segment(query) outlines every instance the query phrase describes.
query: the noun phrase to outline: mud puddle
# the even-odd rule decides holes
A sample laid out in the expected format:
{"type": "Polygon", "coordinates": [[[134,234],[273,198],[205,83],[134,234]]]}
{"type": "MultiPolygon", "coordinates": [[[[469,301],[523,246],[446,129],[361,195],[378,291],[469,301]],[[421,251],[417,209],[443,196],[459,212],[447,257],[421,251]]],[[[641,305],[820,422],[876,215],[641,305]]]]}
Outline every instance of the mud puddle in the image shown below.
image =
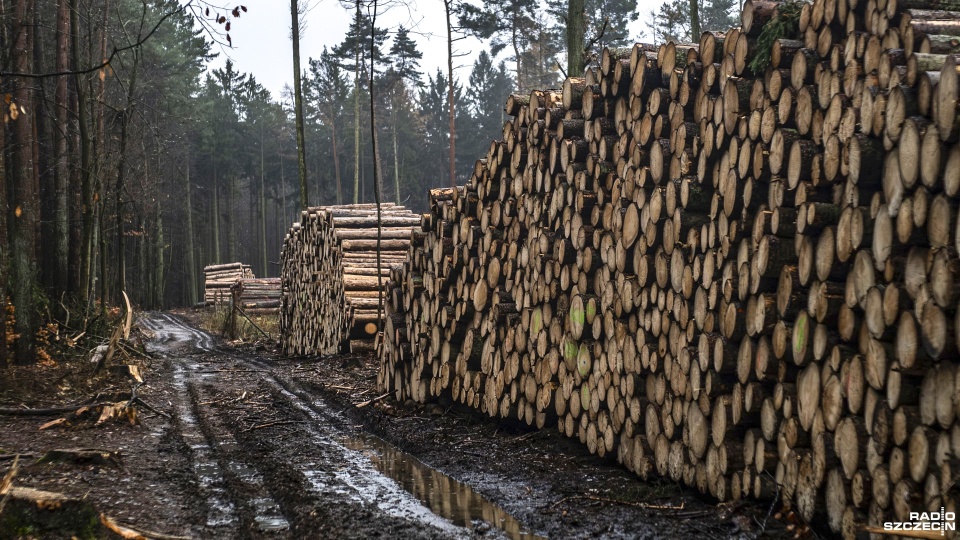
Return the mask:
{"type": "Polygon", "coordinates": [[[342,441],[345,446],[366,456],[378,471],[391,478],[436,514],[450,520],[456,525],[472,529],[483,528],[482,522],[502,530],[511,540],[539,540],[544,539],[526,528],[505,510],[488,500],[468,486],[433,468],[423,464],[419,460],[376,437],[364,435],[347,438],[342,441]]]}

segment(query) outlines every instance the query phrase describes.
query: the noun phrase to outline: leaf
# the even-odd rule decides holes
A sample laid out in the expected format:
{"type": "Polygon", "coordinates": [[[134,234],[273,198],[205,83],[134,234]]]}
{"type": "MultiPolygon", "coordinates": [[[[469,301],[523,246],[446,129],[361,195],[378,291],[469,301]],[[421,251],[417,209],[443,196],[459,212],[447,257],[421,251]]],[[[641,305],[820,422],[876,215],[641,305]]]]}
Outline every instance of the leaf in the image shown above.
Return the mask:
{"type": "Polygon", "coordinates": [[[219,24],[223,24],[226,20],[226,17],[222,16],[220,16],[217,21],[219,24]]]}
{"type": "Polygon", "coordinates": [[[22,210],[21,206],[18,205],[15,209],[15,217],[19,218],[22,214],[22,210]]]}
{"type": "Polygon", "coordinates": [[[11,102],[9,106],[9,113],[11,120],[17,120],[17,119],[19,115],[19,111],[16,105],[16,103],[12,102],[11,102]]]}
{"type": "Polygon", "coordinates": [[[225,26],[225,30],[229,32],[231,28],[231,23],[229,22],[227,22],[225,26]]]}
{"type": "Polygon", "coordinates": [[[247,7],[242,5],[240,7],[243,12],[247,12],[247,7]]]}
{"type": "Polygon", "coordinates": [[[210,10],[208,6],[205,11],[205,15],[208,16],[210,15],[210,10]]]}
{"type": "Polygon", "coordinates": [[[239,17],[240,15],[238,8],[234,8],[232,11],[233,18],[234,17],[239,17]]]}

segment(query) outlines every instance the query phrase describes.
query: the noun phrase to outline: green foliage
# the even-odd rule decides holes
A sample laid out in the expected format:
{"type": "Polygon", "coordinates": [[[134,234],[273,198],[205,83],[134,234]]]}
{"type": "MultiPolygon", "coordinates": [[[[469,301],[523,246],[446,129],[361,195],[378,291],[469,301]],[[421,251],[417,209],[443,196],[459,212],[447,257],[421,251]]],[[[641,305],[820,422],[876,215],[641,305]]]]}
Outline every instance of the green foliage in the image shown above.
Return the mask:
{"type": "MultiPolygon", "coordinates": [[[[691,35],[689,0],[669,0],[660,6],[659,10],[651,12],[648,27],[653,42],[660,43],[671,41],[685,43],[698,41],[699,37],[691,35]]],[[[739,4],[734,0],[698,0],[698,8],[700,16],[701,27],[702,31],[723,31],[737,24],[739,4]]]]}
{"type": "Polygon", "coordinates": [[[796,0],[787,0],[778,5],[775,16],[764,26],[757,40],[754,50],[754,56],[749,63],[750,70],[756,74],[763,73],[770,62],[772,47],[777,40],[784,38],[796,38],[799,33],[799,20],[803,2],[796,0]]]}

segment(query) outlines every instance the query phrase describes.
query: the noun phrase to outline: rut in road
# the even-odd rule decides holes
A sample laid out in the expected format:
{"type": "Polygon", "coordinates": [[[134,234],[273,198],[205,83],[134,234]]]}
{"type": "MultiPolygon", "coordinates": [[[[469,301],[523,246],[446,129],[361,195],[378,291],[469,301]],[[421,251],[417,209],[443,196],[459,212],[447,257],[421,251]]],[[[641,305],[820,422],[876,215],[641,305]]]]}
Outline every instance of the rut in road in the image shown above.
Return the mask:
{"type": "MultiPolygon", "coordinates": [[[[346,522],[351,519],[382,520],[390,532],[412,538],[465,538],[473,536],[474,520],[487,520],[509,538],[534,538],[515,519],[465,486],[416,461],[416,466],[429,471],[425,478],[444,477],[440,484],[458,486],[454,498],[463,501],[453,512],[431,504],[436,495],[408,485],[407,490],[377,468],[392,474],[394,469],[382,467],[386,448],[403,463],[416,460],[354,429],[339,413],[292,381],[274,376],[266,362],[217,349],[213,336],[188,326],[169,314],[153,313],[142,322],[157,335],[151,350],[172,362],[177,399],[174,407],[182,437],[190,447],[201,496],[209,503],[207,526],[216,535],[231,536],[240,531],[255,531],[256,535],[285,530],[294,536],[316,533],[318,525],[323,526],[324,516],[346,522]],[[236,400],[238,387],[272,401],[271,414],[283,414],[284,423],[296,425],[297,437],[293,441],[265,435],[240,426],[235,418],[245,411],[234,411],[221,405],[236,400]],[[445,517],[436,514],[416,497],[420,497],[445,517]]],[[[352,530],[349,523],[341,523],[332,536],[363,536],[361,530],[352,530]]]]}

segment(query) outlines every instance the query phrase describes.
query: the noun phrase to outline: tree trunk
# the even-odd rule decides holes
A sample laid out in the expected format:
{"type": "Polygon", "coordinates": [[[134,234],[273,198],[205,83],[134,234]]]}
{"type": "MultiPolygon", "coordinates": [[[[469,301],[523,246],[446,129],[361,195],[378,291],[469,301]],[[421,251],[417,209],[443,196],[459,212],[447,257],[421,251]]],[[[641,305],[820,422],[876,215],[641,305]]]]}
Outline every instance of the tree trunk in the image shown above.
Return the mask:
{"type": "Polygon", "coordinates": [[[337,137],[336,120],[333,109],[333,103],[331,100],[330,105],[330,117],[331,133],[333,148],[333,157],[336,181],[337,197],[337,204],[343,204],[343,199],[341,175],[340,170],[337,137]]]}
{"type": "MultiPolygon", "coordinates": [[[[77,103],[77,116],[80,156],[79,173],[80,177],[82,229],[79,272],[80,291],[82,298],[89,299],[92,294],[93,257],[95,246],[94,238],[95,234],[92,167],[91,154],[91,140],[89,130],[89,123],[83,75],[75,75],[74,80],[77,103]]],[[[80,36],[82,32],[79,21],[80,0],[70,0],[71,33],[72,37],[72,62],[74,71],[80,68],[80,36]]]]}
{"type": "Polygon", "coordinates": [[[456,136],[455,113],[455,84],[453,62],[453,56],[451,12],[451,0],[444,0],[446,16],[447,36],[448,89],[449,129],[449,164],[450,168],[449,177],[450,187],[456,187],[456,136]]]}
{"type": "Polygon", "coordinates": [[[584,68],[586,23],[585,18],[585,0],[569,0],[568,4],[566,36],[567,54],[567,75],[571,77],[578,77],[583,74],[584,68]]]}
{"type": "Polygon", "coordinates": [[[126,290],[126,275],[124,224],[123,203],[123,195],[126,169],[128,133],[134,101],[140,56],[140,51],[135,49],[132,69],[127,88],[127,99],[125,108],[121,113],[121,126],[118,155],[117,177],[115,191],[117,270],[117,289],[114,297],[118,302],[122,296],[122,292],[126,290]]]}
{"type": "Polygon", "coordinates": [[[305,209],[308,205],[308,193],[305,150],[304,121],[302,99],[302,90],[300,64],[300,37],[298,0],[291,0],[292,38],[293,42],[294,96],[296,131],[298,154],[298,165],[300,188],[300,206],[305,209]]]}
{"type": "Polygon", "coordinates": [[[186,247],[188,282],[188,303],[192,306],[197,303],[197,295],[198,287],[197,272],[195,252],[195,238],[194,236],[191,185],[190,176],[190,160],[188,154],[186,158],[186,173],[185,177],[186,207],[187,243],[186,247]]]}
{"type": "Polygon", "coordinates": [[[691,27],[691,41],[699,41],[701,33],[700,25],[699,8],[698,0],[689,0],[689,12],[691,27]]]}
{"type": "MultiPolygon", "coordinates": [[[[360,80],[360,49],[358,46],[355,51],[355,74],[354,101],[354,179],[353,202],[355,204],[359,203],[360,183],[360,80]]],[[[360,1],[356,0],[356,10],[357,20],[360,20],[360,1]]]]}
{"type": "Polygon", "coordinates": [[[398,100],[394,99],[393,108],[393,121],[392,132],[393,154],[394,167],[395,187],[395,202],[400,205],[401,202],[398,151],[397,128],[397,110],[399,106],[398,100]]]}
{"type": "MultiPolygon", "coordinates": [[[[69,292],[68,279],[69,239],[70,234],[68,196],[70,172],[68,142],[68,77],[57,77],[55,95],[54,162],[54,235],[53,274],[48,281],[58,291],[69,292]]],[[[67,0],[59,0],[57,4],[55,71],[62,72],[69,70],[68,49],[70,26],[70,8],[67,0]]]]}
{"type": "Polygon", "coordinates": [[[265,189],[264,139],[263,125],[261,123],[260,160],[260,185],[259,210],[260,240],[262,270],[262,277],[268,277],[267,247],[266,224],[266,210],[265,206],[266,202],[265,189]]]}
{"type": "Polygon", "coordinates": [[[213,177],[212,204],[212,215],[213,251],[211,261],[214,263],[221,263],[220,256],[221,251],[220,246],[220,228],[219,223],[220,219],[219,196],[219,187],[218,164],[216,156],[213,156],[213,177]]]}
{"type": "MultiPolygon", "coordinates": [[[[37,279],[36,260],[36,224],[38,219],[39,202],[34,183],[33,132],[34,111],[31,89],[22,78],[17,83],[14,93],[14,99],[22,112],[14,122],[14,137],[12,153],[13,191],[12,258],[11,262],[12,278],[12,302],[16,309],[16,331],[20,335],[16,343],[16,359],[18,363],[28,363],[34,361],[34,321],[33,290],[37,279]]],[[[32,0],[18,0],[14,6],[15,41],[14,48],[14,64],[18,72],[29,72],[32,68],[31,56],[32,46],[32,0]]]]}

